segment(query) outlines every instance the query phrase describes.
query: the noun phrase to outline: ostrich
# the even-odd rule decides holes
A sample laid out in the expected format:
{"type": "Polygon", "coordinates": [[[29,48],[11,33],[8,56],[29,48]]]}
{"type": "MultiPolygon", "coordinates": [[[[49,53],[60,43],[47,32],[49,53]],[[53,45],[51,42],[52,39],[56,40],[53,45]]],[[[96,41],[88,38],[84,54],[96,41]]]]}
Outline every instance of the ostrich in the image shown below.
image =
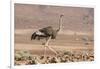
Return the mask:
{"type": "Polygon", "coordinates": [[[46,40],[46,42],[44,44],[45,49],[44,54],[44,56],[46,52],[46,48],[48,48],[53,52],[56,54],[58,53],[54,50],[54,49],[49,46],[49,41],[52,39],[56,39],[56,37],[59,31],[61,31],[62,23],[61,24],[62,18],[64,15],[60,15],[59,22],[59,28],[55,30],[55,28],[54,30],[52,26],[50,26],[40,29],[32,34],[31,39],[31,40],[35,40],[35,39],[39,40],[45,38],[46,40]]]}

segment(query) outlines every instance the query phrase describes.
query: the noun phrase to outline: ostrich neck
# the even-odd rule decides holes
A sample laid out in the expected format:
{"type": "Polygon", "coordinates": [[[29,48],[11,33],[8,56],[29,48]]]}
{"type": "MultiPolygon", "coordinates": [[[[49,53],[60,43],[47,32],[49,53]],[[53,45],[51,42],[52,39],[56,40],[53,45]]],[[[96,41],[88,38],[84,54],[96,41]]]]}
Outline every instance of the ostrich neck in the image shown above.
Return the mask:
{"type": "Polygon", "coordinates": [[[62,25],[62,17],[60,17],[59,20],[59,28],[56,30],[61,31],[62,25]]]}

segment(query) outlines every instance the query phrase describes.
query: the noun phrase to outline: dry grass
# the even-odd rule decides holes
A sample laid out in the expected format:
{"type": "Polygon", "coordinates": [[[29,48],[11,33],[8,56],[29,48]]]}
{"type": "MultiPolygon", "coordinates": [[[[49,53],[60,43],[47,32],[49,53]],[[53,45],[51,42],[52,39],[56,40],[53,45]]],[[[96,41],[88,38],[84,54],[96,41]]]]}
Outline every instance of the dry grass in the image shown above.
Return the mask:
{"type": "Polygon", "coordinates": [[[33,64],[31,65],[36,64],[45,64],[54,63],[58,63],[73,62],[88,61],[93,61],[94,59],[94,55],[93,51],[89,50],[87,51],[65,51],[62,53],[54,56],[50,56],[36,55],[32,55],[30,52],[26,51],[16,51],[15,54],[15,65],[30,65],[33,64]]]}

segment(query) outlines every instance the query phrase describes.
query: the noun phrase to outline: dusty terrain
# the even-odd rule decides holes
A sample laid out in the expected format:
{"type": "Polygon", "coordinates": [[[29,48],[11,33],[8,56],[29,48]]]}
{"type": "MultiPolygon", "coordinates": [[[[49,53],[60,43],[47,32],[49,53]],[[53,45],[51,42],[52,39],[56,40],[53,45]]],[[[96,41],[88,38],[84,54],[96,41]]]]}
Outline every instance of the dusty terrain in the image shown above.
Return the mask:
{"type": "Polygon", "coordinates": [[[64,61],[56,61],[56,59],[58,60],[59,55],[61,57],[59,58],[64,58],[64,60],[66,55],[71,56],[67,58],[70,58],[70,60],[67,59],[65,62],[72,62],[71,58],[74,59],[77,57],[82,56],[85,58],[82,58],[82,57],[78,60],[73,61],[75,60],[72,61],[74,62],[81,61],[93,61],[94,59],[94,43],[93,36],[89,35],[73,35],[75,34],[66,35],[58,34],[57,38],[55,40],[51,40],[49,44],[50,48],[51,47],[59,53],[57,55],[49,49],[47,47],[45,57],[44,54],[44,45],[41,44],[45,42],[45,39],[39,40],[31,40],[31,35],[29,34],[31,33],[29,30],[30,33],[26,33],[26,35],[23,30],[21,35],[21,32],[18,36],[18,34],[15,34],[15,63],[16,65],[20,65],[27,64],[25,65],[32,64],[47,64],[47,60],[48,60],[48,63],[57,63],[62,62],[64,61]],[[72,55],[73,53],[76,57],[72,58],[71,54],[72,55]],[[88,39],[86,40],[85,41],[83,37],[87,37],[88,39]],[[31,58],[31,60],[29,60],[29,55],[31,58]],[[43,57],[43,59],[42,60],[39,58],[43,57]],[[52,58],[50,59],[46,59],[48,58],[46,57],[52,58]],[[87,57],[91,57],[87,59],[85,59],[87,57]],[[30,62],[34,61],[34,63],[30,63],[30,62]],[[35,57],[35,59],[33,60],[32,59],[35,57]],[[24,56],[23,58],[22,56],[23,54],[24,56]],[[68,54],[69,52],[70,54],[70,55],[68,54]],[[19,58],[20,60],[17,59],[19,58]],[[50,61],[53,60],[52,62],[50,61]],[[27,56],[27,60],[26,58],[27,56]],[[20,54],[21,52],[21,55],[20,54]],[[37,61],[39,62],[36,62],[37,61]]]}
{"type": "Polygon", "coordinates": [[[93,8],[89,8],[71,7],[56,7],[58,6],[52,7],[54,6],[37,5],[15,4],[15,25],[14,42],[15,42],[14,45],[15,61],[15,65],[21,65],[38,64],[43,64],[54,63],[67,62],[71,62],[88,61],[93,61],[94,59],[94,22],[93,22],[94,17],[93,12],[94,14],[93,8]],[[47,48],[45,56],[44,55],[44,46],[42,45],[45,41],[45,39],[39,40],[31,40],[31,37],[32,33],[41,28],[49,26],[53,26],[55,30],[56,29],[57,29],[59,25],[58,26],[59,16],[60,15],[63,14],[64,16],[62,22],[62,28],[60,32],[58,34],[56,39],[50,41],[49,46],[51,47],[59,53],[56,55],[51,51],[47,48]]]}

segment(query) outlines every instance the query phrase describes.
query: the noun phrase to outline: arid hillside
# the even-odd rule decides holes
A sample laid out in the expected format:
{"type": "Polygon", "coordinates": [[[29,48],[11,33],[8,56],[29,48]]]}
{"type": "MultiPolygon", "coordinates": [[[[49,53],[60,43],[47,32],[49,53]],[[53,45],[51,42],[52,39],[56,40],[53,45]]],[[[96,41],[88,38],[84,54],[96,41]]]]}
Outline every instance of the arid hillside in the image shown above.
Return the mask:
{"type": "Polygon", "coordinates": [[[66,7],[68,6],[64,7],[65,6],[61,7],[57,6],[41,5],[37,5],[25,4],[15,4],[15,28],[18,29],[37,29],[42,28],[48,26],[53,26],[55,29],[58,28],[59,15],[63,14],[64,16],[62,22],[63,25],[62,30],[74,31],[83,32],[89,32],[93,33],[94,23],[93,19],[94,17],[94,13],[93,15],[94,11],[93,10],[95,9],[91,8],[87,8],[83,7],[84,8],[78,7],[66,7]]]}

